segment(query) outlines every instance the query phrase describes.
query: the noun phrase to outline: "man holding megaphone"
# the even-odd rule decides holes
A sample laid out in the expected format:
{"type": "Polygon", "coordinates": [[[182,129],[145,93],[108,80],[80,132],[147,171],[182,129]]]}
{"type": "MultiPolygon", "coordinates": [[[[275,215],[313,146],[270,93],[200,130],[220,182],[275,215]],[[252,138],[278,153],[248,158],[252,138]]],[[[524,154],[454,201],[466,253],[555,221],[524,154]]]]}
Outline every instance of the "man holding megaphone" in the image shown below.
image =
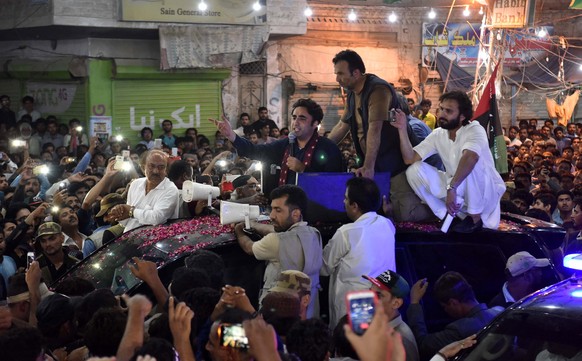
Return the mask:
{"type": "Polygon", "coordinates": [[[321,236],[318,230],[309,226],[303,220],[307,204],[307,195],[300,187],[292,185],[283,185],[273,190],[270,195],[272,210],[270,216],[272,225],[254,224],[253,229],[263,237],[258,241],[254,243],[244,230],[246,224],[240,223],[235,226],[235,233],[240,246],[248,254],[259,260],[268,261],[264,276],[264,283],[259,299],[263,299],[269,289],[275,286],[282,271],[293,270],[301,271],[309,276],[311,280],[311,301],[307,311],[307,317],[309,318],[319,314],[318,288],[319,284],[319,271],[323,263],[322,252],[322,243],[321,236]]]}

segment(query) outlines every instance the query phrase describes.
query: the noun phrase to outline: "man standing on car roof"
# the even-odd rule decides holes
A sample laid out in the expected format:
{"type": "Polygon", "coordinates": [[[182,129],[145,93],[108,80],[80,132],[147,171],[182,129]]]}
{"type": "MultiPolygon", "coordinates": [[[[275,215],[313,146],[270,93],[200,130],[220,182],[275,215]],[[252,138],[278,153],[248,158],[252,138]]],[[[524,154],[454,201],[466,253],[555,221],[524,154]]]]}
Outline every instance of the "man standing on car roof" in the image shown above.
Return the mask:
{"type": "Polygon", "coordinates": [[[426,202],[436,216],[442,219],[448,214],[455,216],[461,212],[468,215],[452,229],[458,232],[469,233],[479,230],[483,227],[497,229],[500,219],[500,200],[505,190],[505,183],[495,168],[486,132],[479,122],[470,122],[473,114],[471,99],[462,91],[453,91],[440,96],[439,128],[434,130],[426,139],[413,148],[408,138],[406,116],[400,109],[396,110],[396,121],[391,124],[398,129],[404,162],[411,165],[406,172],[409,183],[419,197],[426,202]],[[447,172],[442,172],[421,161],[434,154],[439,154],[447,172]]]}

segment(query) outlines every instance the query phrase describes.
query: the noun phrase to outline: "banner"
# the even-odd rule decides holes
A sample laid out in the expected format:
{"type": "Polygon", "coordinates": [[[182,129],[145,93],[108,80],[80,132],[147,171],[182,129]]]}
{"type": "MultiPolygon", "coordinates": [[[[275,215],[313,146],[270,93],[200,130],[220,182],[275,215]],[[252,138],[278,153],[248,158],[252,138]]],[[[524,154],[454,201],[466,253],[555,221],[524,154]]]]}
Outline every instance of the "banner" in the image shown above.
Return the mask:
{"type": "Polygon", "coordinates": [[[572,0],[569,6],[569,9],[581,9],[582,11],[582,0],[572,0]]]}
{"type": "Polygon", "coordinates": [[[77,87],[77,83],[54,83],[28,82],[26,85],[26,89],[25,94],[33,97],[35,101],[35,108],[40,112],[44,114],[61,114],[66,112],[70,107],[75,97],[77,87]]]}
{"type": "Polygon", "coordinates": [[[127,21],[147,21],[160,22],[183,23],[245,24],[254,25],[262,24],[266,23],[266,7],[263,0],[260,10],[256,11],[252,6],[258,1],[254,0],[207,0],[205,3],[207,7],[205,10],[199,10],[200,1],[188,0],[121,0],[122,16],[122,20],[127,21]]]}
{"type": "MultiPolygon", "coordinates": [[[[460,67],[475,67],[479,54],[479,38],[481,23],[448,23],[445,28],[445,23],[423,23],[422,42],[422,64],[426,67],[433,67],[437,58],[436,54],[439,53],[456,62],[460,67]]],[[[508,45],[504,58],[504,66],[522,66],[531,62],[535,59],[541,59],[545,57],[553,45],[551,40],[541,39],[537,37],[534,29],[530,30],[521,31],[508,33],[505,40],[508,45]]],[[[550,36],[554,34],[554,27],[544,25],[544,29],[550,36]]],[[[489,32],[486,31],[484,42],[488,41],[489,32]]]]}
{"type": "Polygon", "coordinates": [[[485,129],[489,139],[489,143],[496,169],[500,174],[504,174],[508,173],[507,150],[497,106],[495,85],[495,81],[497,73],[498,65],[497,65],[490,78],[484,90],[478,105],[474,113],[474,119],[480,123],[485,129]]]}

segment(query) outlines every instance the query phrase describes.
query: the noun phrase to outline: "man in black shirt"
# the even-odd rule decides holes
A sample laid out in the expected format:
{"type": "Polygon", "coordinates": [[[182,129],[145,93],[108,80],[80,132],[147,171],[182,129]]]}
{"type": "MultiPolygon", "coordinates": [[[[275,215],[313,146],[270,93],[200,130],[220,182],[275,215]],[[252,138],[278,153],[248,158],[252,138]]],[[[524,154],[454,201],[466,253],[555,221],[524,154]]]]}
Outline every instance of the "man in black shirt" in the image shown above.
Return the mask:
{"type": "Polygon", "coordinates": [[[63,275],[79,261],[79,260],[67,254],[62,245],[64,241],[64,234],[62,233],[60,225],[54,222],[45,222],[38,229],[36,240],[39,243],[43,253],[37,260],[41,269],[42,276],[47,285],[51,284],[63,275]]]}
{"type": "MultiPolygon", "coordinates": [[[[293,104],[292,117],[292,130],[295,135],[295,141],[291,143],[289,138],[283,138],[268,144],[256,145],[247,140],[236,135],[227,119],[223,117],[223,121],[214,121],[220,132],[232,142],[237,150],[239,156],[249,157],[263,162],[263,177],[278,167],[282,168],[276,187],[285,184],[296,184],[296,173],[311,172],[342,172],[342,158],[340,150],[335,143],[324,137],[318,135],[317,128],[323,118],[323,111],[317,103],[310,99],[300,99],[293,104]]],[[[271,189],[265,189],[263,193],[267,194],[271,189]]],[[[266,182],[263,187],[267,188],[266,182]]]]}
{"type": "Polygon", "coordinates": [[[14,112],[10,108],[10,97],[7,95],[0,95],[0,129],[4,127],[3,131],[5,131],[11,127],[16,127],[16,116],[14,112]]]}

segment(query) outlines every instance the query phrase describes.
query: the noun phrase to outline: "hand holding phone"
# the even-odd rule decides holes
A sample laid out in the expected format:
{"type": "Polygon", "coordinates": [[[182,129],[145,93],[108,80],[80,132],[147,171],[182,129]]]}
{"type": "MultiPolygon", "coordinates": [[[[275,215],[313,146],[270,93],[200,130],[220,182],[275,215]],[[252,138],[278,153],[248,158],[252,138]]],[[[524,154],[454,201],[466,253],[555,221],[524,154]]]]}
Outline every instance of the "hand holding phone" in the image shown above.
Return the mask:
{"type": "Polygon", "coordinates": [[[366,290],[368,291],[357,291],[349,292],[346,296],[346,303],[348,319],[350,326],[354,333],[361,335],[369,328],[375,313],[375,306],[377,302],[377,297],[374,291],[366,290]]]}

